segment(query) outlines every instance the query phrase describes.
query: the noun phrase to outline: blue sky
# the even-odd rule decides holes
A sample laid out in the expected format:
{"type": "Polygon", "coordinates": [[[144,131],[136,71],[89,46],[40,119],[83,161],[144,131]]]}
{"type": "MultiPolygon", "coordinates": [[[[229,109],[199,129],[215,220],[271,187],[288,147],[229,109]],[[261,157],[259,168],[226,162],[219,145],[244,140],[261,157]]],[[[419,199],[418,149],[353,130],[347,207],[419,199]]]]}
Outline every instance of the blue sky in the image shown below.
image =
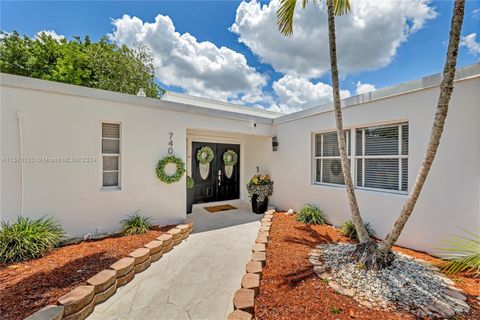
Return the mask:
{"type": "MultiPolygon", "coordinates": [[[[176,38],[168,42],[164,39],[169,22],[164,21],[155,33],[143,35],[147,44],[157,49],[159,82],[167,89],[245,104],[267,107],[274,104],[298,109],[326,102],[329,98],[327,94],[312,95],[307,89],[328,91],[329,73],[324,68],[327,59],[320,54],[315,72],[309,68],[308,61],[312,56],[307,44],[315,42],[315,26],[311,27],[308,19],[317,19],[313,8],[305,11],[297,9],[299,16],[294,24],[312,34],[312,39],[305,38],[290,41],[276,37],[272,16],[267,7],[248,5],[239,8],[241,1],[159,1],[137,2],[91,1],[77,2],[41,1],[33,2],[1,1],[0,30],[8,32],[15,31],[32,36],[41,30],[52,30],[67,37],[88,35],[95,40],[109,33],[120,30],[119,25],[112,24],[113,19],[121,19],[125,15],[139,18],[140,23],[154,23],[157,16],[169,17],[178,35],[190,34],[195,38],[186,41],[196,52],[193,59],[207,60],[210,65],[218,58],[227,64],[213,69],[189,58],[186,67],[184,57],[170,59],[173,51],[179,53],[175,46],[185,46],[184,39],[176,38]],[[209,49],[201,46],[207,41],[217,47],[209,49]],[[238,12],[242,16],[249,16],[244,21],[236,20],[238,12]],[[219,51],[222,46],[231,50],[225,53],[219,51]],[[261,10],[261,18],[254,14],[255,10],[261,10]],[[248,26],[256,23],[257,29],[248,26]],[[237,23],[237,31],[231,26],[237,23]],[[202,50],[206,58],[202,59],[202,50]]],[[[365,89],[381,88],[442,71],[444,61],[453,1],[392,1],[392,7],[405,7],[403,16],[389,9],[385,9],[384,15],[392,14],[392,21],[398,21],[398,28],[392,27],[396,23],[386,24],[381,17],[365,18],[364,24],[371,24],[373,29],[358,32],[358,38],[365,37],[361,42],[350,35],[339,41],[339,55],[342,48],[346,51],[344,61],[349,60],[350,67],[343,68],[341,86],[346,95],[355,95],[359,81],[367,85],[365,89]],[[400,41],[395,47],[395,53],[386,53],[370,59],[376,48],[366,49],[367,45],[382,48],[392,45],[400,41]],[[422,26],[414,31],[396,30],[414,27],[415,19],[422,20],[422,26]],[[401,40],[397,39],[402,33],[407,35],[401,40]],[[402,19],[407,20],[406,24],[401,24],[402,19]],[[404,4],[412,2],[414,6],[404,4]]],[[[462,36],[471,36],[460,49],[458,65],[463,66],[478,62],[480,55],[478,49],[480,38],[480,1],[467,1],[462,36]]],[[[130,32],[135,24],[132,19],[125,19],[122,30],[130,32]]],[[[116,42],[132,45],[130,38],[116,34],[116,42]]],[[[337,24],[344,24],[346,28],[351,26],[347,21],[350,17],[337,18],[337,24]]],[[[350,34],[355,34],[356,29],[348,29],[350,34]]],[[[352,2],[352,11],[356,9],[356,2],[352,2]]],[[[340,28],[337,32],[347,33],[340,28]]]]}

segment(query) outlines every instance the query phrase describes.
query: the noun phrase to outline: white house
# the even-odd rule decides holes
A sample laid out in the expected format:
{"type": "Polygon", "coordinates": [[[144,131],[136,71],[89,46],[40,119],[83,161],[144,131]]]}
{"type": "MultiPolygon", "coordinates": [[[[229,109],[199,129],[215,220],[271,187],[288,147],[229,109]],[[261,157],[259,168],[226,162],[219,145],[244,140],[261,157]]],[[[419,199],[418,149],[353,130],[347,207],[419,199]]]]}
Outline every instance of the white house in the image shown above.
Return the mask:
{"type": "MultiPolygon", "coordinates": [[[[324,210],[333,224],[338,225],[349,217],[349,212],[336,145],[335,126],[331,103],[287,115],[169,92],[160,100],[5,74],[1,74],[1,167],[0,204],[2,220],[12,220],[21,214],[31,217],[50,215],[59,219],[72,236],[109,232],[118,229],[120,220],[137,210],[152,217],[157,224],[176,223],[186,218],[186,197],[185,176],[177,183],[165,184],[156,177],[155,168],[160,159],[172,152],[186,162],[188,174],[197,180],[195,202],[206,202],[237,199],[248,202],[245,185],[256,172],[269,173],[274,181],[274,194],[269,203],[281,209],[297,209],[306,203],[315,203],[324,210]],[[201,178],[195,153],[201,146],[210,146],[215,153],[207,177],[201,178]],[[226,175],[221,158],[224,150],[235,150],[240,159],[229,179],[226,175]],[[278,142],[278,150],[273,152],[272,141],[278,142]]],[[[410,82],[349,98],[343,100],[344,121],[358,200],[363,216],[381,236],[385,235],[398,215],[412,185],[424,155],[436,106],[441,76],[438,74],[410,82]]],[[[399,241],[399,245],[430,251],[440,246],[442,240],[464,228],[475,230],[480,224],[480,63],[458,70],[448,117],[438,154],[418,204],[399,241]]]]}

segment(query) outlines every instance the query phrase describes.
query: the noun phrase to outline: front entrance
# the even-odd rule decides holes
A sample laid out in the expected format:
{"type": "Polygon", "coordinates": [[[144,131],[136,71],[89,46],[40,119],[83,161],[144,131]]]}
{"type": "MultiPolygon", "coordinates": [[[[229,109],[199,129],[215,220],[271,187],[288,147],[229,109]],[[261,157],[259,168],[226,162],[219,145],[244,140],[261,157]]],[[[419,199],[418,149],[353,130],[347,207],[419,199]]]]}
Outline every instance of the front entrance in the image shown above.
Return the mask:
{"type": "Polygon", "coordinates": [[[228,200],[239,199],[240,169],[240,145],[236,144],[210,143],[202,142],[192,142],[192,177],[195,183],[194,192],[194,197],[193,204],[228,200]],[[206,165],[202,165],[197,159],[197,153],[203,147],[209,147],[213,152],[213,159],[206,165]],[[229,149],[237,154],[237,163],[233,166],[225,166],[223,156],[229,149]]]}

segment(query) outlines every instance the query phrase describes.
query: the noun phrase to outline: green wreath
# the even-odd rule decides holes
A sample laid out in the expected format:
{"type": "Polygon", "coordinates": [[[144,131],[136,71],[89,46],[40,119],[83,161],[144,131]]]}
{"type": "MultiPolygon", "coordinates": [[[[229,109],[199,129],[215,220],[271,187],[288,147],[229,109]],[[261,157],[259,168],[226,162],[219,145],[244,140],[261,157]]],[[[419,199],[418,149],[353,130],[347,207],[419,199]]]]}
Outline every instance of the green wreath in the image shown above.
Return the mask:
{"type": "Polygon", "coordinates": [[[227,150],[223,155],[223,161],[226,166],[233,166],[237,164],[238,160],[238,155],[232,150],[227,150]]]}
{"type": "Polygon", "coordinates": [[[170,184],[177,182],[181,179],[185,172],[185,164],[183,160],[173,155],[169,155],[160,160],[157,165],[156,170],[156,174],[159,179],[163,182],[170,184]],[[165,169],[168,164],[174,164],[176,167],[176,172],[171,175],[167,175],[165,169]]]}
{"type": "Polygon", "coordinates": [[[197,161],[202,164],[210,163],[213,160],[214,156],[213,150],[209,147],[208,146],[204,146],[198,150],[196,157],[197,161]]]}

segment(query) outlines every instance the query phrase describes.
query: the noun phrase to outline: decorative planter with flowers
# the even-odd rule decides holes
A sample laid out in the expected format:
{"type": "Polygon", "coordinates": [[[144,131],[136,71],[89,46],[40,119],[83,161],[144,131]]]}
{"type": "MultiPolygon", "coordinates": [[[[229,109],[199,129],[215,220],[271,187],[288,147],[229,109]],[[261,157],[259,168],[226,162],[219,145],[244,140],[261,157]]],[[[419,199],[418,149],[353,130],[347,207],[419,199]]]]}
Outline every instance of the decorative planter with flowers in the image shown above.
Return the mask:
{"type": "Polygon", "coordinates": [[[252,212],[259,214],[263,214],[267,210],[268,206],[268,199],[273,193],[273,182],[268,175],[258,174],[253,176],[247,186],[248,195],[251,200],[252,206],[252,212]]]}

